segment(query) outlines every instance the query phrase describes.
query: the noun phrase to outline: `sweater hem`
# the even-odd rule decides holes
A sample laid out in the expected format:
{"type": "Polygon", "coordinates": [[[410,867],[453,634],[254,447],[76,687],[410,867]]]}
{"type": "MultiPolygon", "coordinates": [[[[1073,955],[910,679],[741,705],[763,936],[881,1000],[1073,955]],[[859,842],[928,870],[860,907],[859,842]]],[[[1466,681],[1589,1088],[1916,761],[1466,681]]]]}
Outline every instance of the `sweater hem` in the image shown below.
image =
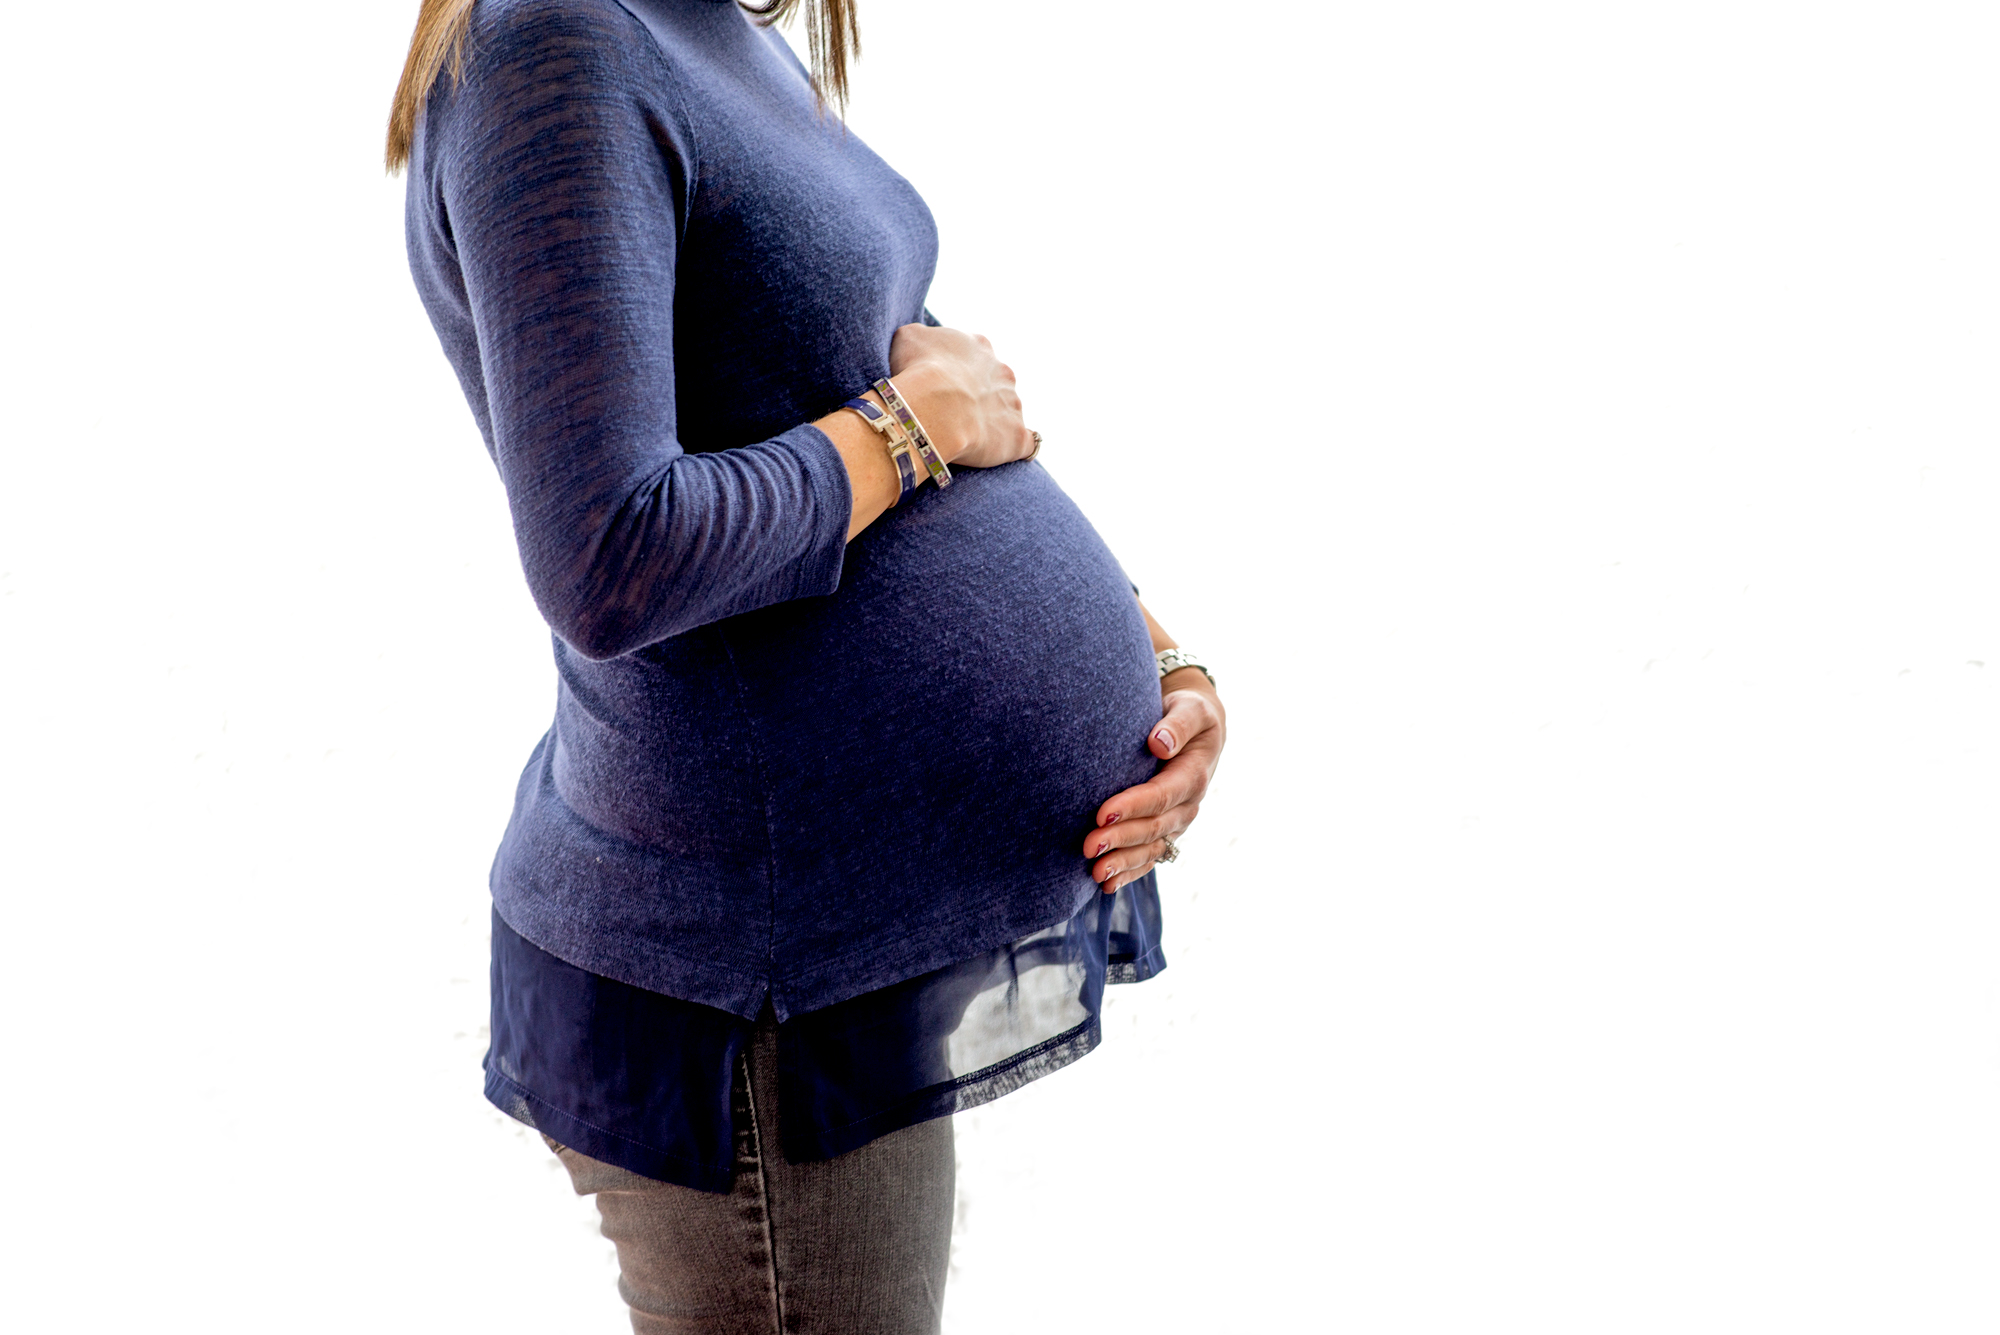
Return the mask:
{"type": "MultiPolygon", "coordinates": [[[[945,927],[946,940],[902,956],[880,943],[819,962],[811,976],[780,979],[751,973],[710,959],[692,959],[649,940],[642,953],[609,955],[596,947],[603,939],[541,896],[508,894],[496,878],[493,903],[502,920],[525,940],[575,967],[662,995],[715,1008],[754,1022],[768,999],[781,1022],[941,968],[1070,920],[1082,902],[1075,893],[1062,897],[1062,886],[1026,899],[1018,910],[982,923],[983,914],[966,915],[945,927]],[[840,964],[860,954],[874,954],[880,967],[831,981],[840,964]],[[962,934],[951,930],[969,919],[983,929],[962,934]]],[[[1083,894],[1098,893],[1097,886],[1087,885],[1083,894]]]]}
{"type": "MultiPolygon", "coordinates": [[[[878,940],[816,961],[811,972],[770,979],[770,998],[780,1021],[910,979],[1069,921],[1099,887],[1087,883],[1085,888],[1064,898],[1051,898],[1062,893],[1062,885],[1031,898],[1024,896],[1020,910],[993,920],[990,926],[961,935],[947,930],[950,945],[936,944],[904,956],[878,940]],[[864,956],[885,962],[864,974],[848,974],[841,966],[864,956]]],[[[968,922],[976,925],[981,915],[971,914],[952,923],[952,928],[968,922]]]]}

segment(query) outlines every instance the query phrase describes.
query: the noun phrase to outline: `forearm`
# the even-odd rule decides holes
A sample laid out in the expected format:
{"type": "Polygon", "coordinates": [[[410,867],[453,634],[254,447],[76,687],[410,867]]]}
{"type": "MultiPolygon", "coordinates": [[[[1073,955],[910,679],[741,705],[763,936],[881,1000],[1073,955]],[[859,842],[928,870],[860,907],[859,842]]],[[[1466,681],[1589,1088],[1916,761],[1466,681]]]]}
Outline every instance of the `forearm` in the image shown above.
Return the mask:
{"type": "Polygon", "coordinates": [[[1167,649],[1179,647],[1177,642],[1155,618],[1145,606],[1142,600],[1137,600],[1139,608],[1145,621],[1153,647],[1156,653],[1167,649]]]}
{"type": "MultiPolygon", "coordinates": [[[[1184,666],[1161,679],[1162,694],[1175,690],[1194,688],[1213,693],[1213,684],[1200,668],[1184,666]]],[[[1138,604],[1147,627],[1153,648],[1156,653],[1179,646],[1177,640],[1154,618],[1141,599],[1138,604]]]]}

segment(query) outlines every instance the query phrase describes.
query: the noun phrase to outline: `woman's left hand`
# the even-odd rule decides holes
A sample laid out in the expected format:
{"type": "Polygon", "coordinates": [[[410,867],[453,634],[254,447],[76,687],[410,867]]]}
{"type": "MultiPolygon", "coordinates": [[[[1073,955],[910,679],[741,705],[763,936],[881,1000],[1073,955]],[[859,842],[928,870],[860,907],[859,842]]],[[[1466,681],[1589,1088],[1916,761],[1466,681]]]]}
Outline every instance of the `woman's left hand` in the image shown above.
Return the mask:
{"type": "Polygon", "coordinates": [[[1086,836],[1083,853],[1093,860],[1092,875],[1107,895],[1146,874],[1166,850],[1165,839],[1178,837],[1192,825],[1219,760],[1226,738],[1226,714],[1213,685],[1200,669],[1183,667],[1162,680],[1164,715],[1149,734],[1148,749],[1164,763],[1151,780],[1110,797],[1097,811],[1097,827],[1086,836]]]}

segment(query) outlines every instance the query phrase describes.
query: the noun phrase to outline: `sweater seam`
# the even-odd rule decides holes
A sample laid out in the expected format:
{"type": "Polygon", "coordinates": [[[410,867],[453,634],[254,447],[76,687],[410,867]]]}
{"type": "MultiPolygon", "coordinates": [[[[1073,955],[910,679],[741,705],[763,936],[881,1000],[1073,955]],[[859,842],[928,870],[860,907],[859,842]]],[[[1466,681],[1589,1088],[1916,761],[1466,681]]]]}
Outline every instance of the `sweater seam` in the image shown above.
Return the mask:
{"type": "Polygon", "coordinates": [[[663,82],[671,92],[681,126],[686,136],[689,156],[687,192],[681,215],[677,220],[676,255],[685,244],[688,227],[694,211],[695,199],[702,180],[700,141],[680,81],[675,78],[673,69],[659,40],[649,25],[621,1],[618,7],[627,14],[629,21],[639,27],[663,77],[663,82]]]}
{"type": "Polygon", "coordinates": [[[775,946],[777,932],[776,875],[777,869],[775,815],[773,807],[773,792],[756,721],[746,699],[747,688],[727,633],[717,624],[716,635],[730,668],[738,706],[743,718],[750,756],[756,776],[763,813],[766,839],[767,938],[766,957],[766,994],[776,973],[775,946]]]}

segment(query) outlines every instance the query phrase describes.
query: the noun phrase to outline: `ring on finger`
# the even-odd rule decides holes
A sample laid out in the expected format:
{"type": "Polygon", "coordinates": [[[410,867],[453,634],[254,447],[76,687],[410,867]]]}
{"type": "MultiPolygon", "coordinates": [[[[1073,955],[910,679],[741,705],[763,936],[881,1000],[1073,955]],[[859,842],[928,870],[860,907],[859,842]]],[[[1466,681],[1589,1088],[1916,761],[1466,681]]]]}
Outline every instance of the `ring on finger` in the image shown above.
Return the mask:
{"type": "Polygon", "coordinates": [[[1029,454],[1023,460],[1032,460],[1038,455],[1043,443],[1043,438],[1040,432],[1031,431],[1033,446],[1029,454]]]}
{"type": "Polygon", "coordinates": [[[1159,864],[1171,863],[1177,860],[1180,852],[1178,846],[1171,837],[1162,836],[1164,850],[1154,861],[1159,864]]]}

